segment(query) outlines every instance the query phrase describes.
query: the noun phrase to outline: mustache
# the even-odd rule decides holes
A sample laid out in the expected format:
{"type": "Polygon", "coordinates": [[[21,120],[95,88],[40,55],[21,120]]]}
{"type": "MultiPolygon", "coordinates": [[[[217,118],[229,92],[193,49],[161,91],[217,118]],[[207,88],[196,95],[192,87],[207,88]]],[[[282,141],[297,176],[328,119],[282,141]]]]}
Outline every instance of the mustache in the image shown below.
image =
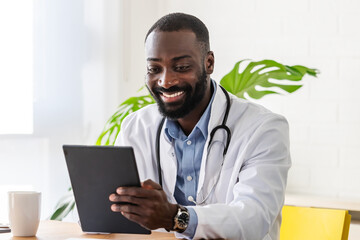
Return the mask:
{"type": "Polygon", "coordinates": [[[190,89],[192,87],[187,86],[181,87],[177,86],[173,86],[169,88],[158,87],[154,87],[153,90],[154,93],[171,92],[186,91],[190,89]]]}

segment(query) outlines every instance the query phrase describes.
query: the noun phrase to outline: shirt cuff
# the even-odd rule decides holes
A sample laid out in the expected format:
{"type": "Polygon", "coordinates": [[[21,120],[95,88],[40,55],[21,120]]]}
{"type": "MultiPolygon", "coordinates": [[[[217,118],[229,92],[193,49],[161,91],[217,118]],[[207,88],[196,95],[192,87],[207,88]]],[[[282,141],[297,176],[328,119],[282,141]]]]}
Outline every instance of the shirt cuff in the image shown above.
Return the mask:
{"type": "Polygon", "coordinates": [[[198,219],[197,215],[195,211],[192,207],[188,207],[187,205],[187,207],[189,214],[190,217],[188,226],[186,230],[182,233],[175,233],[176,238],[180,238],[193,239],[198,223],[198,219]]]}

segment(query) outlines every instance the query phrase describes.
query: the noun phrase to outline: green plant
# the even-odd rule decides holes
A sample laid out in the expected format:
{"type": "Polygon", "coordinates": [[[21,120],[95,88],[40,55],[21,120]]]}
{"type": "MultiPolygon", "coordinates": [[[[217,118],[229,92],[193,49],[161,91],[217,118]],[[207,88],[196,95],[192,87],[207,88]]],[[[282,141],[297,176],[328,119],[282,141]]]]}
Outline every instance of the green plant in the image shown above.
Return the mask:
{"type": "Polygon", "coordinates": [[[142,95],[144,96],[132,97],[129,98],[119,105],[118,109],[116,111],[110,118],[107,122],[102,133],[100,135],[96,142],[96,145],[114,145],[117,136],[120,131],[122,122],[125,117],[131,113],[136,111],[146,106],[155,102],[151,95],[142,95]]]}
{"type": "Polygon", "coordinates": [[[247,63],[245,59],[236,63],[233,69],[221,79],[220,84],[229,92],[240,98],[245,98],[245,93],[247,93],[250,98],[259,99],[268,94],[281,94],[280,89],[288,93],[294,92],[303,86],[303,84],[298,82],[301,81],[304,75],[307,74],[316,77],[318,73],[318,69],[311,69],[300,65],[290,66],[284,65],[272,60],[264,60],[256,62],[251,62],[247,63]],[[239,69],[241,64],[247,64],[244,70],[239,73],[239,69]],[[256,90],[256,85],[265,88],[261,90],[256,90]],[[278,80],[275,83],[272,79],[278,80]]]}
{"type": "MultiPolygon", "coordinates": [[[[303,86],[301,81],[306,74],[316,77],[318,73],[318,70],[299,65],[290,66],[284,65],[272,60],[265,60],[254,62],[247,60],[241,60],[235,64],[234,68],[226,75],[221,79],[220,83],[226,90],[240,98],[246,98],[246,95],[254,99],[259,99],[268,94],[274,94],[291,93],[296,91],[303,86]],[[241,66],[245,69],[240,71],[241,66]]],[[[127,115],[155,102],[151,95],[142,95],[144,96],[132,97],[121,103],[116,111],[110,118],[106,124],[104,129],[97,140],[96,145],[113,145],[120,130],[122,121],[127,115]]],[[[55,211],[49,219],[60,220],[73,210],[75,204],[71,190],[66,197],[60,199],[55,211]]]]}
{"type": "Polygon", "coordinates": [[[60,220],[60,221],[64,218],[73,210],[75,206],[75,202],[73,192],[71,188],[69,188],[67,193],[59,200],[55,208],[56,209],[55,211],[50,217],[51,220],[60,220]]]}

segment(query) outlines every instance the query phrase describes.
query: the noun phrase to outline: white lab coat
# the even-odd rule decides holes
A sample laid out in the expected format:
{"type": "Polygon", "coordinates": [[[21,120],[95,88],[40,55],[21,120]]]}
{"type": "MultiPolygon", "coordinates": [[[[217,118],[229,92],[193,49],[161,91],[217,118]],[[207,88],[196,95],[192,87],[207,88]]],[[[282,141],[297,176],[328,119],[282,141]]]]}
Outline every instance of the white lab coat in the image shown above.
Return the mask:
{"type": "MultiPolygon", "coordinates": [[[[193,206],[198,218],[198,224],[194,238],[220,238],[249,240],[278,239],[281,220],[281,209],[283,204],[288,170],[291,164],[289,149],[288,125],[286,119],[256,104],[238,98],[230,94],[231,106],[227,124],[232,133],[230,145],[221,168],[222,156],[225,140],[225,135],[223,130],[216,131],[211,148],[207,148],[210,137],[208,135],[203,154],[199,178],[197,197],[198,202],[205,198],[216,182],[218,174],[221,169],[221,174],[215,188],[203,206],[193,206]]],[[[132,146],[134,150],[139,174],[141,181],[151,179],[158,182],[158,175],[155,145],[157,128],[162,118],[158,111],[156,104],[146,107],[130,115],[123,121],[121,131],[115,145],[132,146]]],[[[177,163],[174,147],[162,130],[160,141],[160,152],[163,181],[163,188],[167,195],[170,202],[175,203],[174,192],[177,173],[177,163]]],[[[226,97],[218,86],[212,106],[208,129],[209,135],[213,128],[222,122],[226,106],[226,97]]]]}

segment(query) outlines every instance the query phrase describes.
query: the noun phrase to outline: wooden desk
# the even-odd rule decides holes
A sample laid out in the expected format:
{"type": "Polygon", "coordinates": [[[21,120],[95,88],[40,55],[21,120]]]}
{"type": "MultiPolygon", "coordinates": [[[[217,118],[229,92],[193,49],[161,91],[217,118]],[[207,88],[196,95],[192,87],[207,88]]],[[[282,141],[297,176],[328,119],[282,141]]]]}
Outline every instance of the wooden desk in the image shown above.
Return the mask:
{"type": "Polygon", "coordinates": [[[137,239],[176,239],[173,233],[151,232],[153,233],[149,235],[125,234],[114,234],[96,235],[92,235],[84,234],[81,229],[77,223],[72,223],[56,221],[41,221],[36,237],[13,237],[11,233],[0,233],[0,240],[65,240],[69,238],[80,238],[85,239],[89,238],[96,239],[125,239],[123,240],[132,239],[130,240],[137,239]]]}

